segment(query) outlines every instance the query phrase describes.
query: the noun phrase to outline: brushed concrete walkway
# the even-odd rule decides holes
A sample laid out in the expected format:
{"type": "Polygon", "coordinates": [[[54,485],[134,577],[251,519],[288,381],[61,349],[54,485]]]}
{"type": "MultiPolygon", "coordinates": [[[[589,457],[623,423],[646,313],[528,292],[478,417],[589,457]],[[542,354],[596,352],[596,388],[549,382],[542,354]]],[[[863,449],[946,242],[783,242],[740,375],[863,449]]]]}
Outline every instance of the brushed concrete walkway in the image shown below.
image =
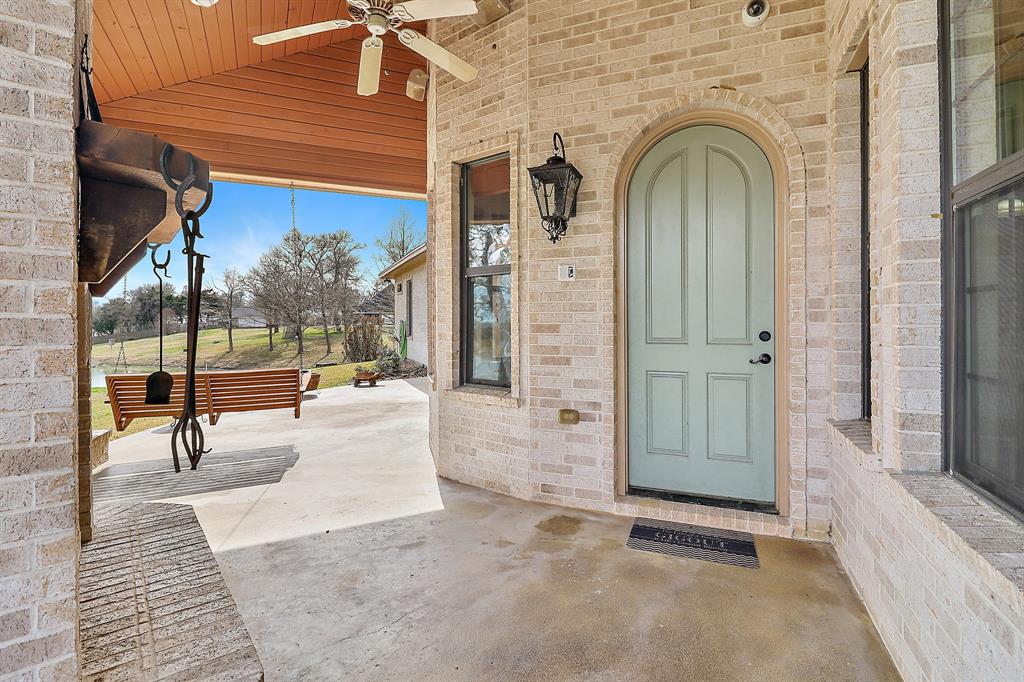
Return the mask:
{"type": "MultiPolygon", "coordinates": [[[[899,678],[829,546],[757,537],[761,568],[753,570],[630,550],[624,546],[631,519],[525,502],[437,479],[427,446],[427,396],[414,386],[397,380],[375,389],[331,388],[305,404],[299,422],[284,411],[227,416],[206,434],[213,450],[204,464],[241,451],[293,445],[299,459],[274,482],[173,498],[193,504],[271,680],[891,680],[899,678]]],[[[110,464],[160,458],[170,466],[168,435],[149,432],[113,442],[110,464]]]]}

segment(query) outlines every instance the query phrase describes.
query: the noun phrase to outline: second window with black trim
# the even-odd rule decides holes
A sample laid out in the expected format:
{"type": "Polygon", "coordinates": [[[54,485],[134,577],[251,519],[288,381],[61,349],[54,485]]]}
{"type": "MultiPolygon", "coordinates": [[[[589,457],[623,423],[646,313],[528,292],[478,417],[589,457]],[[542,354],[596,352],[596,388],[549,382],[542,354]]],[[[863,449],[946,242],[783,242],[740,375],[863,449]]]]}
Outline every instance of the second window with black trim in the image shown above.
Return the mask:
{"type": "Polygon", "coordinates": [[[461,365],[462,383],[511,388],[512,334],[510,183],[510,157],[504,154],[461,165],[460,183],[461,230],[461,365]]]}

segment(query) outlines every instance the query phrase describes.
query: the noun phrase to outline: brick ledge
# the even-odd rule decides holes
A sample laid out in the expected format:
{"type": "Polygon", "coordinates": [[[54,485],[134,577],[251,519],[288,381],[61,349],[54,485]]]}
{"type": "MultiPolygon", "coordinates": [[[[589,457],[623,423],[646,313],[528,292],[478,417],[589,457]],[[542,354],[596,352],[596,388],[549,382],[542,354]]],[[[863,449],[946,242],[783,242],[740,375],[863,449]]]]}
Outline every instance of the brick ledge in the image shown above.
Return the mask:
{"type": "Polygon", "coordinates": [[[838,437],[842,438],[848,446],[847,451],[856,456],[857,464],[871,471],[877,472],[882,471],[881,456],[873,451],[872,444],[871,422],[862,420],[830,420],[828,422],[830,429],[834,431],[838,437]]]}
{"type": "Polygon", "coordinates": [[[890,480],[906,495],[910,508],[943,543],[975,567],[1005,585],[1004,596],[1024,607],[1024,523],[999,510],[996,506],[945,472],[898,472],[881,468],[879,456],[864,448],[863,429],[867,428],[870,449],[870,423],[861,421],[856,422],[829,420],[829,430],[839,448],[833,448],[832,456],[851,455],[858,460],[857,464],[890,480]],[[871,465],[875,462],[880,463],[876,469],[871,465]]]}

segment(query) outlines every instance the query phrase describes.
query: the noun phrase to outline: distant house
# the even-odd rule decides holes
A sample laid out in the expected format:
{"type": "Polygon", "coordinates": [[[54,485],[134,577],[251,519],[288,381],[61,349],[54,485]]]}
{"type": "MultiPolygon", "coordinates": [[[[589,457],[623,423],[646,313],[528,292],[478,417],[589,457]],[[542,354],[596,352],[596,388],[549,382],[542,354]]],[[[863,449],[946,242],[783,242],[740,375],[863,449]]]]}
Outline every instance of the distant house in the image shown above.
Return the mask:
{"type": "Polygon", "coordinates": [[[267,323],[265,315],[261,312],[251,307],[245,306],[239,306],[232,309],[232,323],[235,328],[265,328],[267,323]]]}
{"type": "Polygon", "coordinates": [[[401,323],[405,321],[408,331],[408,358],[425,365],[427,361],[427,280],[428,272],[426,243],[414,249],[380,273],[380,278],[391,281],[394,286],[394,315],[396,335],[399,331],[401,323]]]}
{"type": "Polygon", "coordinates": [[[355,313],[357,320],[370,320],[390,328],[394,323],[392,299],[393,298],[391,285],[384,287],[379,287],[362,299],[356,308],[355,313]]]}

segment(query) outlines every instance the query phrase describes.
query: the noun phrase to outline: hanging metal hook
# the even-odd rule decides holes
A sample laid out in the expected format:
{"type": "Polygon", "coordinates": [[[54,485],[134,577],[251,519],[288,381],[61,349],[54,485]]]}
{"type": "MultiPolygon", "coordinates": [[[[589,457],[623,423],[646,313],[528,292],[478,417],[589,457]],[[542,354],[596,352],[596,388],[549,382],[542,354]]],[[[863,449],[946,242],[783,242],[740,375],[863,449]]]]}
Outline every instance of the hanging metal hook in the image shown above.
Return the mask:
{"type": "Polygon", "coordinates": [[[175,207],[180,217],[184,217],[188,213],[194,213],[196,217],[202,216],[212,203],[213,193],[213,183],[208,181],[208,189],[203,203],[198,208],[186,210],[184,206],[185,193],[195,185],[198,179],[196,173],[196,159],[190,152],[186,152],[188,163],[188,174],[181,183],[177,183],[170,174],[169,165],[174,146],[166,143],[160,155],[159,169],[164,180],[176,193],[175,200],[175,207]]]}
{"type": "MultiPolygon", "coordinates": [[[[159,167],[161,174],[166,182],[173,190],[178,191],[179,187],[171,175],[169,169],[169,164],[171,155],[174,149],[173,145],[166,143],[162,151],[160,158],[159,167]]],[[[189,164],[189,171],[188,176],[195,176],[195,159],[191,153],[187,153],[187,157],[189,164]]]]}
{"type": "Polygon", "coordinates": [[[557,131],[553,135],[553,156],[561,159],[564,161],[566,156],[563,139],[557,131]]]}
{"type": "Polygon", "coordinates": [[[171,258],[171,252],[169,248],[163,263],[159,263],[156,258],[157,250],[163,245],[156,243],[148,243],[147,247],[150,251],[150,258],[152,265],[153,271],[162,284],[163,278],[171,278],[168,272],[168,268],[171,258]],[[163,275],[159,274],[162,269],[163,275]]]}
{"type": "Polygon", "coordinates": [[[91,76],[93,73],[91,58],[91,54],[89,50],[89,35],[85,34],[81,51],[81,69],[84,74],[91,76]]]}

